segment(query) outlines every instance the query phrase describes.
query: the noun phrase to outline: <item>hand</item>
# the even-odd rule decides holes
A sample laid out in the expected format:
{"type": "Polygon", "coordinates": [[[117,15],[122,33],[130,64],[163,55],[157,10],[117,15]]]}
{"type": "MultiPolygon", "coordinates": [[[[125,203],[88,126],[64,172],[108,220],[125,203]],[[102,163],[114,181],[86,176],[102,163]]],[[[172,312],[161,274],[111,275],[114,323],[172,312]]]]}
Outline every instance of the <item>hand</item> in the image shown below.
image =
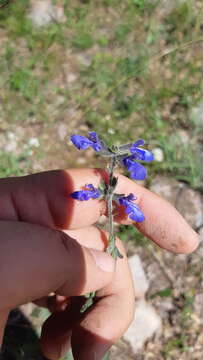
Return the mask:
{"type": "MultiPolygon", "coordinates": [[[[107,234],[92,226],[106,210],[105,202],[100,200],[91,200],[84,202],[75,201],[68,195],[72,192],[81,188],[84,184],[91,183],[97,186],[106,175],[102,170],[73,169],[66,171],[53,171],[17,178],[0,179],[0,231],[1,235],[0,250],[0,284],[1,288],[0,307],[0,333],[2,337],[8,314],[11,309],[26,302],[36,300],[37,303],[47,305],[54,312],[43,325],[41,342],[44,355],[51,359],[58,359],[67,351],[71,340],[74,357],[79,360],[101,360],[106,351],[126,330],[133,317],[135,292],[133,288],[126,256],[122,259],[118,259],[114,270],[114,262],[110,256],[98,250],[103,250],[107,242],[107,234]],[[97,289],[97,302],[87,313],[81,315],[80,310],[83,299],[80,295],[87,293],[97,289]],[[57,295],[51,297],[47,297],[52,291],[57,295]]],[[[181,216],[169,203],[120,174],[116,192],[125,194],[134,193],[138,198],[138,202],[147,219],[143,223],[135,224],[139,230],[163,248],[178,253],[188,253],[194,250],[198,244],[198,237],[181,216]]],[[[126,216],[122,212],[117,218],[118,222],[126,223],[126,216]]],[[[124,256],[124,250],[121,243],[117,240],[120,251],[124,256]]]]}

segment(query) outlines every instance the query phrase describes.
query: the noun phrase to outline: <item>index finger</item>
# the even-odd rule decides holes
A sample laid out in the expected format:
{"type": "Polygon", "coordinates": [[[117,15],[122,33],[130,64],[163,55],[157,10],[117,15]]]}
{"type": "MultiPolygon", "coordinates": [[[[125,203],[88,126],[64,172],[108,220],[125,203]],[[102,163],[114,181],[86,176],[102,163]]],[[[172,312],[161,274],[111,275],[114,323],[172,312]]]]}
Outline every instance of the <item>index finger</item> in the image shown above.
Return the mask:
{"type": "MultiPolygon", "coordinates": [[[[72,169],[65,171],[62,170],[45,172],[18,178],[1,179],[0,184],[0,219],[9,220],[18,220],[47,226],[52,228],[63,229],[76,229],[92,225],[99,219],[100,215],[106,211],[105,201],[101,200],[78,201],[71,198],[70,194],[74,191],[79,190],[86,184],[92,183],[94,186],[98,186],[103,180],[107,180],[107,172],[97,169],[72,169]]],[[[162,247],[173,252],[182,253],[188,253],[194,250],[198,244],[198,236],[194,230],[188,225],[184,219],[173,206],[163,199],[143,187],[138,185],[131,180],[122,175],[118,175],[118,183],[116,188],[116,192],[125,194],[134,193],[137,197],[137,202],[145,215],[146,220],[142,223],[134,224],[142,233],[162,247]]]]}
{"type": "MultiPolygon", "coordinates": [[[[197,233],[192,229],[182,216],[169,202],[164,199],[132,181],[132,180],[120,174],[115,174],[118,178],[118,183],[115,192],[127,195],[131,193],[135,194],[137,198],[136,203],[138,203],[145,216],[145,220],[141,223],[136,223],[131,220],[126,221],[129,224],[134,224],[138,229],[142,233],[160,246],[170,251],[177,253],[188,253],[193,251],[197,247],[199,242],[197,233]]],[[[98,220],[98,211],[104,211],[104,204],[100,201],[90,200],[92,201],[76,201],[74,215],[72,225],[74,229],[74,223],[78,227],[77,221],[81,211],[83,215],[81,221],[83,226],[87,223],[91,216],[91,222],[98,220]]],[[[106,173],[99,169],[85,170],[72,169],[71,171],[76,183],[75,184],[76,188],[79,189],[85,184],[92,183],[96,186],[100,183],[101,179],[106,179],[106,173]],[[83,173],[84,179],[81,185],[81,177],[78,175],[83,173]]],[[[115,221],[123,223],[123,213],[118,214],[115,221]]]]}

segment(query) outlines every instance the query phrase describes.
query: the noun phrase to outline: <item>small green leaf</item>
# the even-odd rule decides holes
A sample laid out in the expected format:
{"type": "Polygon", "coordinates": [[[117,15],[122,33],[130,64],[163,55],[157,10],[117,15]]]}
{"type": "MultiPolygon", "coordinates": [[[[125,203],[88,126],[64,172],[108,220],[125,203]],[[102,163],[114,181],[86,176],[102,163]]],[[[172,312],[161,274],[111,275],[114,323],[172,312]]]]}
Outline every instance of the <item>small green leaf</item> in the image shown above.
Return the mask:
{"type": "Polygon", "coordinates": [[[172,296],[173,292],[174,291],[170,288],[167,288],[156,292],[149,297],[152,299],[158,296],[163,297],[168,297],[172,296]]]}

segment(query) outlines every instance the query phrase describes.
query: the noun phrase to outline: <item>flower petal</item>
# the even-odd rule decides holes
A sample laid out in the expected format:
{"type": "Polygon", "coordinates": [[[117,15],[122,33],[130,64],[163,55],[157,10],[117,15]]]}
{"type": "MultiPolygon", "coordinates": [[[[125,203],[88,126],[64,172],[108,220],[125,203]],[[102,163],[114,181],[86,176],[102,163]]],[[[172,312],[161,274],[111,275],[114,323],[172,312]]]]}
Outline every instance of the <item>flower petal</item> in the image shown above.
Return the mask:
{"type": "Polygon", "coordinates": [[[89,132],[88,135],[89,135],[89,139],[94,142],[97,142],[99,139],[98,134],[95,132],[89,132]]]}
{"type": "Polygon", "coordinates": [[[123,159],[123,165],[127,168],[131,175],[130,175],[132,179],[139,180],[144,180],[147,175],[147,171],[144,166],[134,161],[133,162],[134,156],[134,155],[127,157],[123,159]]]}
{"type": "Polygon", "coordinates": [[[133,209],[133,211],[129,214],[129,218],[137,222],[141,222],[145,220],[145,217],[141,210],[138,206],[134,206],[133,209]]]}
{"type": "Polygon", "coordinates": [[[127,197],[126,195],[126,200],[131,201],[136,200],[136,196],[132,193],[130,193],[127,197]]]}
{"type": "Polygon", "coordinates": [[[92,145],[92,141],[87,138],[84,136],[79,135],[75,134],[70,137],[72,138],[70,138],[73,143],[79,150],[81,149],[85,150],[90,146],[92,145]]]}
{"type": "Polygon", "coordinates": [[[130,169],[130,175],[132,179],[137,180],[143,180],[145,179],[147,175],[147,171],[145,167],[144,166],[140,164],[135,162],[134,165],[134,167],[130,169]]]}
{"type": "Polygon", "coordinates": [[[93,143],[92,146],[95,151],[98,152],[102,149],[102,146],[100,142],[96,142],[98,143],[93,143]]]}
{"type": "Polygon", "coordinates": [[[142,212],[138,205],[133,202],[133,198],[137,198],[132,194],[127,195],[129,196],[121,196],[119,199],[119,204],[125,207],[125,211],[129,218],[137,222],[141,222],[145,220],[144,214],[142,212]]]}
{"type": "Polygon", "coordinates": [[[154,156],[153,153],[148,150],[139,148],[137,148],[136,153],[137,155],[138,153],[139,159],[144,161],[149,162],[154,160],[154,156]]]}
{"type": "MultiPolygon", "coordinates": [[[[140,139],[138,140],[134,143],[133,144],[131,147],[131,148],[135,149],[139,146],[143,146],[145,142],[143,139],[140,139]]],[[[133,154],[133,151],[132,152],[133,154]]]]}
{"type": "Polygon", "coordinates": [[[77,200],[81,201],[85,201],[90,199],[90,196],[89,191],[82,190],[80,191],[76,191],[72,193],[71,192],[71,197],[77,200]]]}

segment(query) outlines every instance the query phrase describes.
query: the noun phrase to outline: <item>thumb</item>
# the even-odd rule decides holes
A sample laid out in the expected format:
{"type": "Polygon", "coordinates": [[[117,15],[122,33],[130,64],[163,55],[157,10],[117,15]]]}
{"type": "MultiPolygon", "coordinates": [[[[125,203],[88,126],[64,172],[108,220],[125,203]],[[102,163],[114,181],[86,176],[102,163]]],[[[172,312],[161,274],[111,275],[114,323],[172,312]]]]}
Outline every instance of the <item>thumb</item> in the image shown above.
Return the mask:
{"type": "Polygon", "coordinates": [[[106,253],[81,246],[78,242],[66,234],[60,231],[37,225],[27,223],[11,221],[0,221],[0,231],[1,235],[0,246],[0,262],[1,266],[0,277],[0,315],[3,310],[11,309],[19,305],[35,299],[40,298],[54,291],[62,295],[69,296],[76,296],[91,292],[102,288],[109,283],[112,279],[114,268],[114,260],[106,253]]]}

